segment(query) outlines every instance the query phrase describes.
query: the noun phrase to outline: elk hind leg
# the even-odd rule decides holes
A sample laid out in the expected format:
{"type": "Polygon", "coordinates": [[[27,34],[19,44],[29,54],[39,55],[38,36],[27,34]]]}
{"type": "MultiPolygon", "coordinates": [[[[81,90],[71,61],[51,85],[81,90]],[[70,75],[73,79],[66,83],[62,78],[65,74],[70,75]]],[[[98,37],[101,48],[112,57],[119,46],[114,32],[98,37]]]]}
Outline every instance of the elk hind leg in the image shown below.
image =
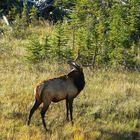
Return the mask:
{"type": "Polygon", "coordinates": [[[28,120],[27,124],[29,125],[31,120],[31,118],[33,114],[37,109],[41,103],[41,101],[35,100],[33,107],[31,108],[28,120]]]}

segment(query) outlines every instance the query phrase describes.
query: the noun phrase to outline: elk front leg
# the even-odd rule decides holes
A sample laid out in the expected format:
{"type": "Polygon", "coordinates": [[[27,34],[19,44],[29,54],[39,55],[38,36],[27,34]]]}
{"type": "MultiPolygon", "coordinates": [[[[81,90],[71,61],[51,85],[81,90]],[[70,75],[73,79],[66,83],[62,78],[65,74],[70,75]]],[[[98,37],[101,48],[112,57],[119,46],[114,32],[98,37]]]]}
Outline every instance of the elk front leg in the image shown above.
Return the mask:
{"type": "Polygon", "coordinates": [[[66,101],[66,121],[69,121],[69,103],[67,98],[66,101]]]}
{"type": "Polygon", "coordinates": [[[47,127],[46,129],[45,115],[46,111],[47,111],[50,104],[51,103],[43,103],[43,107],[41,111],[41,116],[43,125],[46,131],[48,131],[47,127]]]}
{"type": "Polygon", "coordinates": [[[71,122],[73,125],[73,99],[69,99],[69,103],[70,115],[71,122]]]}

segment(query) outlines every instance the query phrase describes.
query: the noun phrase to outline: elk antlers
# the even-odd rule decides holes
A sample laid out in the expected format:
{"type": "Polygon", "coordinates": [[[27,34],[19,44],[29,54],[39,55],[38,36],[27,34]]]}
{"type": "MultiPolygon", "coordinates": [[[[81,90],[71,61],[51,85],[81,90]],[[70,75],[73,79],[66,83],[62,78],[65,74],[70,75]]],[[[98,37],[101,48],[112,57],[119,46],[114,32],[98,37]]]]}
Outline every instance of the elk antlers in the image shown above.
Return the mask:
{"type": "MultiPolygon", "coordinates": [[[[85,67],[94,68],[95,66],[97,53],[97,48],[96,48],[94,53],[92,57],[91,63],[89,64],[83,64],[80,66],[85,67]]],[[[78,52],[78,53],[75,59],[76,60],[71,61],[73,60],[69,60],[68,63],[69,64],[76,65],[77,61],[81,59],[82,57],[79,51],[78,52]]]]}

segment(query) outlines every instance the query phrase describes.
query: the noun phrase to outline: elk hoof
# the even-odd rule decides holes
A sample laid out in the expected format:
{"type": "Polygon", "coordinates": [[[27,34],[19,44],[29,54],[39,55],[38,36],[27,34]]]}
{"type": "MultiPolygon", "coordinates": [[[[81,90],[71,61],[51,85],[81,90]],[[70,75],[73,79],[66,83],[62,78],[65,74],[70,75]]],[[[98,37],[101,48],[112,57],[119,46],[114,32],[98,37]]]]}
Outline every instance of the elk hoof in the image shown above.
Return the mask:
{"type": "Polygon", "coordinates": [[[69,122],[69,118],[66,118],[66,122],[69,122]]]}
{"type": "Polygon", "coordinates": [[[48,133],[52,134],[52,130],[46,128],[45,131],[48,133]]]}
{"type": "Polygon", "coordinates": [[[28,119],[27,123],[28,127],[30,125],[30,121],[28,119]]]}
{"type": "Polygon", "coordinates": [[[71,121],[72,127],[74,125],[74,121],[71,121]]]}

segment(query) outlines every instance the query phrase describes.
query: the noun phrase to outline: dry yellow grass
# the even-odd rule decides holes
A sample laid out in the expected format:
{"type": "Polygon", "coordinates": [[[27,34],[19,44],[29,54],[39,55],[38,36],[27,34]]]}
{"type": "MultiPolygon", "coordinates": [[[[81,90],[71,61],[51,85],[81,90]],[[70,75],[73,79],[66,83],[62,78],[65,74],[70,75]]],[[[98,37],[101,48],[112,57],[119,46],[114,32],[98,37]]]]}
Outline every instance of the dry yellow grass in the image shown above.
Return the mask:
{"type": "Polygon", "coordinates": [[[123,73],[113,72],[97,71],[92,73],[88,70],[85,70],[86,80],[86,86],[82,93],[75,99],[74,106],[74,117],[75,125],[73,126],[64,122],[65,118],[65,102],[63,101],[56,104],[52,103],[46,115],[46,120],[48,128],[52,130],[52,134],[45,133],[43,129],[40,114],[40,109],[36,111],[32,119],[31,127],[26,126],[26,122],[28,114],[34,100],[33,89],[34,85],[43,79],[47,79],[66,72],[69,67],[65,66],[64,69],[56,64],[52,65],[47,65],[46,70],[42,72],[35,70],[30,71],[27,67],[20,64],[14,62],[14,64],[8,64],[8,67],[1,65],[4,68],[1,70],[0,109],[0,132],[1,130],[0,139],[47,139],[45,138],[53,139],[95,139],[105,137],[105,135],[109,135],[106,137],[117,137],[117,135],[123,138],[129,138],[129,133],[136,130],[139,125],[140,96],[139,92],[140,90],[140,78],[138,73],[134,73],[122,72],[123,73]]]}

